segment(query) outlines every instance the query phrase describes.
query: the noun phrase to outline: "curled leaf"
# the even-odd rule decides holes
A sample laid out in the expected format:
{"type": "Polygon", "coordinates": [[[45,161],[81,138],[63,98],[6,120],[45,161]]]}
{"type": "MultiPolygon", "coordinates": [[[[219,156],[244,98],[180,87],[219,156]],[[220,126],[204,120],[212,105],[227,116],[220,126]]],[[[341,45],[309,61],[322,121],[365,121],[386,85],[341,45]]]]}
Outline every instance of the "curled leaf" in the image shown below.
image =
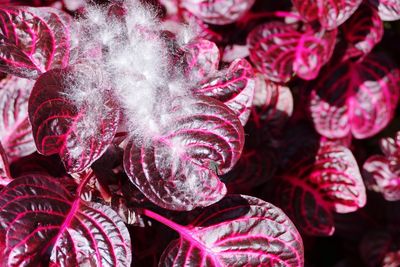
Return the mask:
{"type": "Polygon", "coordinates": [[[165,131],[149,140],[139,141],[132,138],[125,149],[124,160],[124,168],[133,183],[154,203],[164,208],[175,210],[191,210],[197,207],[208,206],[220,200],[226,193],[226,187],[219,179],[217,175],[222,175],[231,170],[240,157],[244,143],[244,134],[242,126],[234,113],[219,101],[205,96],[201,96],[196,99],[190,100],[175,99],[167,113],[171,115],[171,119],[168,123],[169,127],[165,131]]]}
{"type": "Polygon", "coordinates": [[[118,106],[111,92],[103,85],[98,73],[87,72],[89,68],[81,68],[80,65],[60,70],[52,70],[40,76],[33,89],[29,101],[29,117],[32,124],[34,138],[39,153],[46,155],[59,154],[68,172],[73,173],[80,172],[89,166],[104,153],[112,141],[117,130],[120,116],[118,106]],[[71,96],[71,86],[77,86],[83,97],[84,101],[78,105],[71,96]],[[76,85],[69,83],[77,75],[83,75],[85,83],[76,85]]]}
{"type": "Polygon", "coordinates": [[[239,118],[242,124],[245,125],[250,115],[254,93],[255,83],[253,68],[246,59],[238,59],[231,63],[230,67],[223,74],[211,79],[193,91],[197,94],[212,97],[222,102],[234,112],[239,118]]]}

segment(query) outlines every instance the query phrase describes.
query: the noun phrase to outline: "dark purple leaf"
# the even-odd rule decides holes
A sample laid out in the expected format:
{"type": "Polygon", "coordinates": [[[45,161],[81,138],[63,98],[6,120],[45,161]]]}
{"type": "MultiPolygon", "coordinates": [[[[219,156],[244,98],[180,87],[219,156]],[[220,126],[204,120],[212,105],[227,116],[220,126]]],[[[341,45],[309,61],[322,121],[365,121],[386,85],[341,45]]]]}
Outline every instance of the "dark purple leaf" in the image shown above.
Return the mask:
{"type": "Polygon", "coordinates": [[[199,95],[203,95],[212,97],[222,102],[234,112],[239,118],[242,124],[245,125],[250,115],[255,87],[255,82],[253,68],[245,59],[238,59],[231,63],[230,67],[223,73],[215,78],[210,79],[208,82],[195,89],[194,92],[199,95]]]}
{"type": "Polygon", "coordinates": [[[257,187],[267,182],[275,175],[278,164],[277,152],[269,147],[256,149],[245,148],[238,162],[235,166],[232,171],[231,171],[221,178],[227,185],[228,191],[230,193],[248,193],[257,187]]]}
{"type": "Polygon", "coordinates": [[[26,176],[15,180],[0,192],[0,212],[1,262],[9,266],[39,266],[50,261],[50,266],[130,266],[131,258],[131,244],[128,230],[115,212],[108,207],[96,203],[84,202],[78,197],[72,197],[65,187],[56,180],[45,176],[26,176]]]}
{"type": "Polygon", "coordinates": [[[363,56],[369,53],[375,46],[375,45],[381,41],[383,34],[383,23],[375,9],[369,5],[363,3],[358,9],[352,17],[343,24],[344,39],[345,39],[348,47],[346,53],[347,57],[356,57],[363,56]]]}
{"type": "Polygon", "coordinates": [[[32,135],[32,128],[29,122],[28,115],[28,100],[34,83],[33,81],[9,75],[7,77],[0,81],[0,119],[0,139],[4,149],[10,161],[12,161],[32,153],[36,150],[35,144],[32,135]]]}
{"type": "Polygon", "coordinates": [[[1,144],[0,145],[0,187],[5,186],[12,181],[11,178],[10,170],[7,156],[1,144]]]}
{"type": "Polygon", "coordinates": [[[304,262],[302,240],[294,225],[280,209],[268,203],[253,197],[237,195],[229,195],[221,201],[207,208],[188,226],[182,226],[168,220],[154,213],[146,214],[172,228],[180,234],[180,239],[171,242],[160,259],[160,266],[303,266],[304,262]]]}
{"type": "Polygon", "coordinates": [[[8,73],[25,78],[30,78],[34,79],[49,69],[66,67],[69,61],[70,39],[69,27],[71,19],[68,14],[56,9],[50,8],[12,7],[5,7],[0,9],[0,71],[8,73]]]}
{"type": "Polygon", "coordinates": [[[378,8],[378,12],[381,19],[385,21],[390,21],[399,20],[400,18],[400,2],[397,0],[370,0],[370,3],[374,5],[374,6],[378,8]]]}
{"type": "Polygon", "coordinates": [[[266,80],[260,74],[256,76],[256,84],[253,102],[252,118],[258,127],[265,123],[267,124],[271,132],[279,135],[288,119],[292,116],[294,103],[292,94],[289,88],[270,81],[266,80]]]}
{"type": "Polygon", "coordinates": [[[370,54],[360,62],[346,61],[348,62],[338,64],[323,74],[318,80],[317,84],[312,90],[310,108],[315,127],[320,134],[330,138],[340,138],[346,136],[350,133],[356,138],[361,139],[370,137],[381,131],[390,121],[393,118],[395,109],[397,105],[400,91],[400,74],[399,69],[395,68],[391,60],[382,54],[370,54]]]}
{"type": "Polygon", "coordinates": [[[29,102],[29,116],[32,124],[34,137],[38,151],[44,155],[59,154],[68,172],[73,173],[80,172],[89,166],[104,153],[111,142],[117,130],[120,116],[119,110],[111,91],[102,84],[100,74],[87,71],[93,66],[80,67],[80,65],[61,70],[52,70],[40,76],[33,89],[29,102]],[[89,91],[87,97],[79,106],[70,98],[71,90],[89,91]],[[75,85],[69,83],[69,79],[77,75],[83,75],[78,79],[86,83],[79,84],[77,88],[71,89],[75,85]],[[90,91],[100,92],[102,88],[104,95],[90,95],[90,91]]]}
{"type": "Polygon", "coordinates": [[[355,159],[350,150],[344,147],[340,146],[325,145],[320,148],[313,164],[309,166],[304,166],[301,170],[296,173],[287,174],[281,177],[279,188],[276,193],[281,206],[301,229],[307,234],[316,235],[331,235],[334,231],[333,216],[332,212],[345,213],[352,212],[364,206],[366,202],[366,194],[364,185],[355,159]]]}
{"type": "Polygon", "coordinates": [[[319,21],[322,27],[328,30],[331,30],[336,28],[346,21],[357,9],[363,0],[337,0],[333,1],[329,0],[321,0],[317,1],[311,0],[292,0],[293,4],[305,21],[311,22],[315,21],[319,21]]]}
{"type": "Polygon", "coordinates": [[[233,23],[241,17],[251,8],[255,1],[256,0],[223,0],[225,1],[217,0],[180,0],[180,6],[186,9],[206,23],[221,25],[233,23]]]}
{"type": "Polygon", "coordinates": [[[48,6],[52,4],[55,4],[53,3],[58,1],[56,0],[0,0],[0,6],[19,6],[17,5],[24,6],[36,6],[34,7],[48,6]]]}
{"type": "Polygon", "coordinates": [[[374,267],[378,266],[387,267],[392,267],[399,266],[400,262],[400,241],[398,237],[389,232],[385,230],[377,230],[369,233],[365,235],[360,244],[359,250],[360,250],[361,257],[365,264],[369,267],[374,267]]]}
{"type": "Polygon", "coordinates": [[[331,57],[336,40],[336,30],[331,31],[311,32],[312,31],[301,32],[296,29],[296,25],[275,21],[259,25],[248,34],[247,41],[250,52],[250,58],[257,68],[267,79],[277,82],[286,82],[290,80],[294,74],[298,75],[301,79],[310,80],[316,78],[321,68],[331,57]]]}
{"type": "Polygon", "coordinates": [[[184,56],[185,68],[185,72],[186,76],[197,81],[203,81],[203,80],[214,76],[218,70],[219,66],[220,56],[219,50],[216,44],[210,41],[202,39],[192,41],[185,45],[182,49],[185,53],[184,56]]]}
{"type": "Polygon", "coordinates": [[[220,200],[226,193],[226,187],[219,179],[217,175],[222,175],[231,170],[240,157],[244,143],[244,134],[242,126],[234,113],[220,102],[209,97],[199,96],[198,99],[187,99],[187,106],[182,104],[184,99],[175,99],[166,114],[171,114],[171,119],[166,130],[158,136],[153,137],[152,139],[139,142],[132,138],[125,150],[124,165],[126,172],[134,184],[141,190],[143,194],[156,204],[164,208],[175,210],[189,210],[199,207],[208,206],[220,200]]]}

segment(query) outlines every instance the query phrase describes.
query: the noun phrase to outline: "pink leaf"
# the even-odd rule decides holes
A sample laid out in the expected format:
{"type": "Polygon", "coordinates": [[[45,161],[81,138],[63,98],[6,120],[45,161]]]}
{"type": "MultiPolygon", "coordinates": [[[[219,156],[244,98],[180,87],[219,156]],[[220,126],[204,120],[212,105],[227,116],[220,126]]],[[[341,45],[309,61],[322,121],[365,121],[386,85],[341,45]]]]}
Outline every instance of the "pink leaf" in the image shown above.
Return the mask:
{"type": "Polygon", "coordinates": [[[383,23],[375,9],[369,5],[363,3],[355,13],[349,20],[344,23],[342,29],[344,33],[344,36],[348,46],[346,53],[348,57],[354,57],[363,56],[369,53],[375,46],[375,45],[381,41],[383,34],[383,23]]]}
{"type": "Polygon", "coordinates": [[[169,123],[170,127],[158,136],[153,137],[152,139],[138,142],[134,138],[130,141],[125,150],[124,159],[124,167],[132,182],[141,190],[143,194],[156,204],[164,208],[175,210],[189,210],[199,207],[208,206],[220,200],[226,193],[225,185],[217,177],[231,170],[240,157],[244,143],[244,134],[242,126],[234,113],[220,102],[208,97],[202,96],[195,100],[187,99],[189,106],[183,106],[184,100],[177,98],[171,105],[170,112],[173,121],[169,123]]]}
{"type": "Polygon", "coordinates": [[[364,185],[355,159],[350,150],[341,146],[326,145],[321,147],[316,156],[313,164],[304,166],[296,173],[285,174],[281,179],[277,191],[277,195],[280,205],[292,218],[296,224],[304,232],[311,235],[332,235],[334,231],[333,216],[333,212],[344,213],[352,212],[364,206],[366,202],[366,194],[364,185]]]}
{"type": "Polygon", "coordinates": [[[38,151],[44,155],[59,154],[66,168],[69,173],[81,172],[88,167],[105,152],[107,148],[112,141],[117,130],[119,121],[120,114],[118,106],[109,88],[104,88],[100,77],[92,73],[86,72],[89,68],[80,69],[80,65],[61,70],[52,70],[39,77],[32,91],[29,101],[29,116],[32,124],[34,137],[38,151]],[[97,91],[101,89],[105,90],[104,95],[99,96],[95,95],[95,103],[93,103],[93,96],[89,95],[79,107],[70,97],[72,85],[68,83],[68,78],[75,75],[83,75],[80,80],[85,80],[87,84],[78,84],[78,90],[85,91],[90,91],[93,86],[92,90],[97,91]]]}
{"type": "Polygon", "coordinates": [[[0,71],[8,73],[25,78],[35,79],[41,74],[50,69],[64,67],[68,65],[69,58],[70,40],[69,25],[71,22],[69,15],[59,10],[51,8],[10,7],[8,8],[0,8],[0,71]]]}
{"type": "Polygon", "coordinates": [[[221,25],[233,23],[241,17],[251,8],[255,1],[256,0],[227,0],[223,1],[217,0],[183,0],[179,2],[182,8],[183,7],[206,23],[221,25]]]}
{"type": "Polygon", "coordinates": [[[11,161],[30,154],[34,152],[36,149],[32,134],[32,128],[28,119],[28,101],[34,82],[29,80],[9,75],[7,77],[0,81],[0,118],[2,118],[0,125],[0,139],[4,149],[8,157],[11,161]]]}
{"type": "Polygon", "coordinates": [[[399,173],[393,173],[390,168],[390,161],[386,157],[378,155],[370,157],[363,165],[365,181],[368,188],[369,189],[382,194],[384,198],[388,201],[396,201],[400,200],[400,180],[399,173]]]}
{"type": "Polygon", "coordinates": [[[40,266],[44,263],[50,261],[50,266],[130,266],[131,260],[131,243],[128,230],[115,212],[108,207],[97,203],[84,202],[78,197],[73,198],[66,188],[56,180],[45,176],[26,176],[17,179],[12,182],[0,192],[0,212],[1,262],[9,266],[40,266]]]}
{"type": "Polygon", "coordinates": [[[287,216],[278,208],[257,198],[242,195],[229,195],[221,201],[207,208],[202,212],[187,226],[181,226],[147,210],[145,214],[165,224],[178,232],[180,236],[179,240],[172,241],[163,254],[160,260],[160,265],[165,266],[252,266],[303,266],[304,262],[302,239],[294,226],[287,216]]]}
{"type": "Polygon", "coordinates": [[[209,80],[209,81],[193,91],[197,94],[212,97],[222,102],[234,112],[239,118],[242,124],[245,125],[250,115],[254,92],[255,84],[253,68],[245,59],[238,59],[231,63],[230,67],[225,71],[227,72],[209,80]]]}
{"type": "Polygon", "coordinates": [[[269,80],[277,82],[287,82],[291,79],[293,74],[297,74],[301,79],[312,80],[317,76],[321,67],[330,59],[335,44],[337,31],[323,31],[314,33],[309,31],[303,33],[297,30],[294,25],[284,23],[275,21],[259,25],[248,34],[247,43],[249,47],[251,61],[255,64],[256,68],[269,80]]]}
{"type": "Polygon", "coordinates": [[[324,73],[318,80],[317,84],[312,90],[310,109],[316,130],[321,134],[329,138],[340,138],[352,133],[355,138],[361,139],[370,137],[384,129],[393,117],[395,109],[397,105],[400,91],[400,74],[399,69],[395,68],[391,60],[383,55],[376,55],[370,54],[363,61],[357,62],[348,61],[344,63],[340,63],[324,73]]]}
{"type": "Polygon", "coordinates": [[[397,0],[370,0],[371,4],[378,8],[378,12],[381,19],[385,21],[390,21],[399,20],[400,18],[400,2],[397,0]]]}
{"type": "Polygon", "coordinates": [[[202,81],[207,78],[211,77],[217,73],[220,59],[220,55],[219,50],[216,44],[210,41],[203,39],[197,39],[199,40],[194,40],[185,45],[182,49],[185,53],[184,55],[185,71],[186,76],[197,81],[202,81]]]}
{"type": "Polygon", "coordinates": [[[331,30],[336,28],[346,21],[357,9],[363,0],[337,0],[333,1],[329,0],[321,0],[317,1],[311,0],[291,0],[294,6],[303,18],[306,21],[311,22],[316,20],[320,23],[322,27],[328,30],[331,30]]]}

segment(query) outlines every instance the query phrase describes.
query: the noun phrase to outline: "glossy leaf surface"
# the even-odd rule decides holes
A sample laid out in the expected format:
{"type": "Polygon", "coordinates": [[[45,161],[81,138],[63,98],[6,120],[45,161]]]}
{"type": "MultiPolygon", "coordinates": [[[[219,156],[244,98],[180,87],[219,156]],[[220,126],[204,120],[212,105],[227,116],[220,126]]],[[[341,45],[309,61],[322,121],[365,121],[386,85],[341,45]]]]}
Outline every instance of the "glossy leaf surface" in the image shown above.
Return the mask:
{"type": "Polygon", "coordinates": [[[69,28],[71,23],[69,15],[59,10],[51,8],[13,7],[0,8],[0,47],[0,71],[12,74],[21,77],[35,79],[41,74],[50,69],[64,67],[68,65],[70,51],[70,37],[69,28]]]}
{"type": "Polygon", "coordinates": [[[185,227],[176,224],[172,225],[180,235],[180,239],[172,242],[164,252],[160,261],[160,266],[261,266],[303,266],[303,247],[301,237],[288,217],[278,208],[268,203],[254,197],[235,195],[229,195],[218,203],[205,209],[191,224],[185,227]]]}
{"type": "Polygon", "coordinates": [[[44,176],[26,176],[15,180],[0,192],[0,204],[2,208],[0,212],[1,262],[9,266],[19,266],[26,265],[37,266],[50,262],[50,266],[130,266],[131,258],[131,245],[128,231],[116,213],[109,208],[100,204],[85,202],[78,198],[73,198],[66,188],[55,179],[44,176]]]}
{"type": "Polygon", "coordinates": [[[197,94],[212,97],[222,102],[234,112],[239,118],[242,124],[245,125],[250,115],[255,87],[255,80],[252,66],[244,59],[238,59],[231,63],[229,68],[223,74],[211,79],[193,91],[197,94]]]}
{"type": "Polygon", "coordinates": [[[221,25],[232,23],[239,19],[241,17],[251,8],[255,1],[256,0],[223,0],[225,1],[217,0],[184,0],[180,1],[180,5],[196,16],[202,20],[207,23],[221,25]]]}
{"type": "Polygon", "coordinates": [[[277,197],[282,207],[300,228],[305,233],[313,235],[332,235],[334,231],[333,215],[332,212],[345,213],[352,212],[364,206],[366,202],[366,194],[364,185],[355,159],[350,150],[344,147],[340,146],[325,145],[320,148],[313,164],[309,166],[303,166],[298,175],[294,174],[283,176],[281,179],[279,188],[277,192],[277,197]]]}
{"type": "Polygon", "coordinates": [[[329,30],[336,28],[346,21],[357,9],[363,0],[334,0],[336,1],[326,0],[317,1],[311,0],[292,0],[293,4],[304,20],[310,22],[315,21],[319,21],[322,27],[329,30]]]}
{"type": "Polygon", "coordinates": [[[185,64],[185,75],[196,81],[202,81],[207,78],[215,75],[218,70],[220,58],[219,50],[216,44],[210,41],[202,39],[192,41],[185,45],[182,49],[185,53],[184,60],[185,64]]]}
{"type": "Polygon", "coordinates": [[[391,60],[382,54],[370,54],[362,62],[353,62],[349,61],[337,65],[328,71],[318,79],[318,83],[313,89],[311,97],[310,109],[316,130],[321,134],[329,138],[341,138],[351,133],[356,138],[360,139],[370,137],[382,130],[389,122],[393,118],[395,109],[397,105],[400,91],[400,73],[391,60]]]}
{"type": "Polygon", "coordinates": [[[32,134],[32,128],[28,119],[28,101],[34,82],[29,80],[9,75],[0,81],[0,119],[0,138],[2,146],[10,161],[11,161],[30,154],[36,150],[36,149],[32,134]]]}
{"type": "Polygon", "coordinates": [[[171,109],[165,113],[171,114],[172,121],[168,123],[169,127],[162,134],[151,139],[139,142],[131,140],[125,149],[124,160],[124,168],[133,183],[141,190],[143,194],[156,204],[164,208],[176,210],[189,210],[210,205],[221,199],[226,193],[226,187],[219,179],[217,175],[222,175],[231,170],[240,157],[244,143],[244,134],[242,126],[234,113],[220,102],[208,97],[202,96],[189,102],[181,101],[178,97],[171,105],[171,109]],[[188,106],[181,104],[186,102],[188,106]]]}
{"type": "Polygon", "coordinates": [[[290,80],[294,74],[298,75],[301,79],[310,80],[316,78],[320,69],[330,58],[332,54],[336,39],[336,30],[332,31],[323,31],[315,33],[311,32],[301,32],[296,29],[294,25],[288,24],[281,22],[269,22],[258,26],[250,32],[247,38],[247,42],[250,52],[250,58],[260,72],[268,79],[275,82],[286,82],[290,80]]]}
{"type": "Polygon", "coordinates": [[[85,83],[78,89],[83,91],[88,90],[93,86],[95,91],[101,91],[101,79],[92,73],[87,73],[85,67],[80,71],[79,66],[60,70],[52,70],[42,75],[37,81],[32,91],[29,101],[29,116],[32,124],[34,137],[38,151],[44,155],[59,154],[68,172],[73,173],[82,171],[102,155],[112,141],[117,130],[120,116],[118,107],[114,100],[113,95],[106,90],[97,102],[95,107],[85,103],[92,101],[90,93],[81,105],[78,106],[69,96],[71,84],[68,83],[68,77],[75,75],[84,75],[86,78],[85,83]],[[88,116],[89,110],[92,117],[88,116]],[[94,113],[92,109],[96,108],[94,113]]]}

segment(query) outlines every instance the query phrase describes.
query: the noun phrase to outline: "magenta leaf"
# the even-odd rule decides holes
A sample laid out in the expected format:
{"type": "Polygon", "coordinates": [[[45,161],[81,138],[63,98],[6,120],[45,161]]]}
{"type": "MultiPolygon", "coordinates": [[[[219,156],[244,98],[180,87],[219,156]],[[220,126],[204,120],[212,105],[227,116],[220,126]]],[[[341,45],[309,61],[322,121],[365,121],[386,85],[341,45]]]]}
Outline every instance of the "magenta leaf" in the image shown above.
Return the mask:
{"type": "Polygon", "coordinates": [[[363,165],[365,181],[368,189],[381,193],[387,201],[396,201],[400,200],[400,179],[399,172],[395,173],[390,169],[390,162],[387,157],[376,155],[370,157],[363,165]]]}
{"type": "Polygon", "coordinates": [[[378,12],[381,19],[385,21],[390,21],[399,20],[400,18],[400,2],[397,0],[370,0],[369,2],[373,5],[378,8],[378,12]]]}
{"type": "Polygon", "coordinates": [[[10,161],[13,161],[19,158],[33,153],[36,149],[32,134],[32,128],[28,119],[28,100],[34,83],[33,81],[9,75],[0,81],[0,118],[4,118],[0,122],[0,137],[1,143],[10,161]]]}
{"type": "Polygon", "coordinates": [[[336,28],[346,21],[357,9],[362,2],[362,0],[337,0],[333,1],[329,0],[322,0],[318,1],[310,0],[302,1],[304,0],[291,0],[294,6],[300,14],[305,21],[311,22],[315,21],[319,21],[322,27],[328,30],[331,30],[336,28]]]}
{"type": "Polygon", "coordinates": [[[256,0],[231,0],[227,1],[213,0],[183,0],[179,2],[182,8],[183,7],[203,21],[207,23],[220,25],[229,24],[234,22],[244,15],[252,6],[256,0]]]}
{"type": "Polygon", "coordinates": [[[369,189],[382,194],[387,201],[396,201],[400,200],[400,132],[397,132],[395,138],[386,137],[381,139],[381,149],[384,155],[373,155],[367,159],[363,166],[364,172],[364,176],[366,184],[369,189]]]}
{"type": "Polygon", "coordinates": [[[292,78],[293,74],[297,74],[301,79],[310,80],[316,78],[322,66],[327,63],[331,57],[336,40],[336,30],[330,31],[313,32],[311,31],[301,32],[296,29],[294,25],[276,21],[259,25],[248,34],[247,43],[249,47],[251,61],[255,64],[256,68],[268,79],[275,82],[287,82],[292,78]]]}
{"type": "Polygon", "coordinates": [[[160,259],[160,266],[291,266],[303,266],[304,261],[302,240],[294,225],[284,213],[278,208],[257,198],[241,195],[228,195],[227,197],[212,206],[208,207],[194,219],[190,225],[186,226],[179,225],[148,210],[144,210],[146,215],[172,228],[180,234],[180,239],[171,242],[160,259]]]}
{"type": "Polygon", "coordinates": [[[344,33],[344,37],[347,43],[347,49],[346,53],[348,57],[354,57],[363,56],[369,53],[375,46],[375,45],[381,41],[383,34],[383,23],[375,9],[369,5],[363,3],[358,9],[352,17],[348,20],[343,25],[342,29],[344,33]]]}
{"type": "Polygon", "coordinates": [[[210,41],[203,39],[197,39],[199,40],[194,40],[185,45],[182,49],[185,53],[184,55],[185,71],[186,76],[197,81],[202,81],[207,78],[215,75],[218,70],[219,63],[220,59],[220,55],[219,50],[216,44],[210,41]]]}
{"type": "Polygon", "coordinates": [[[244,143],[244,134],[242,126],[234,113],[220,102],[208,97],[200,96],[196,99],[187,99],[188,106],[183,106],[184,100],[176,98],[167,114],[172,114],[172,121],[168,123],[169,127],[162,133],[149,140],[137,142],[134,138],[130,141],[125,150],[124,159],[124,168],[133,183],[141,190],[143,194],[156,204],[164,208],[175,210],[189,210],[199,207],[208,206],[220,200],[226,193],[226,187],[219,179],[217,175],[222,175],[231,170],[240,157],[244,143]]]}
{"type": "Polygon", "coordinates": [[[299,172],[282,176],[280,185],[277,194],[280,205],[303,231],[308,234],[315,235],[332,235],[334,231],[333,216],[333,212],[344,213],[352,212],[364,206],[366,202],[366,194],[365,189],[357,163],[350,150],[341,146],[326,145],[320,148],[313,164],[309,166],[304,166],[299,172]]]}
{"type": "Polygon", "coordinates": [[[120,112],[112,94],[108,88],[102,88],[104,95],[94,96],[97,101],[93,102],[92,95],[89,94],[83,102],[78,105],[69,96],[72,85],[68,83],[68,78],[77,75],[83,75],[84,78],[80,77],[80,81],[85,80],[86,84],[78,84],[78,89],[83,91],[88,90],[98,91],[102,86],[100,77],[87,72],[85,68],[80,69],[80,65],[61,70],[52,70],[39,77],[33,89],[29,102],[29,117],[32,124],[34,137],[38,151],[44,155],[59,154],[68,172],[73,173],[80,172],[89,166],[104,153],[113,139],[118,127],[120,112]]]}
{"type": "Polygon", "coordinates": [[[380,54],[369,54],[363,61],[355,62],[349,61],[337,65],[327,71],[318,79],[318,83],[313,89],[311,96],[310,110],[316,130],[321,134],[329,138],[340,138],[346,136],[350,133],[356,138],[361,139],[370,137],[381,131],[390,121],[393,118],[395,109],[397,105],[400,91],[400,74],[399,69],[395,68],[391,60],[384,55],[380,54]]]}
{"type": "Polygon", "coordinates": [[[25,78],[35,79],[41,74],[50,69],[64,67],[68,65],[69,58],[70,40],[69,26],[71,19],[68,14],[56,9],[50,8],[12,7],[0,8],[0,71],[8,73],[25,78]]]}
{"type": "Polygon", "coordinates": [[[255,82],[253,68],[245,59],[238,59],[231,63],[230,67],[226,71],[226,73],[211,79],[194,91],[197,94],[212,97],[222,102],[234,112],[239,118],[242,124],[245,125],[250,115],[255,87],[255,82]]]}
{"type": "Polygon", "coordinates": [[[9,266],[39,266],[50,261],[50,266],[130,266],[131,258],[131,243],[129,233],[125,226],[116,213],[108,207],[97,203],[85,202],[78,197],[72,197],[65,187],[56,180],[45,176],[26,176],[17,179],[12,182],[0,192],[0,212],[1,262],[9,266]]]}

